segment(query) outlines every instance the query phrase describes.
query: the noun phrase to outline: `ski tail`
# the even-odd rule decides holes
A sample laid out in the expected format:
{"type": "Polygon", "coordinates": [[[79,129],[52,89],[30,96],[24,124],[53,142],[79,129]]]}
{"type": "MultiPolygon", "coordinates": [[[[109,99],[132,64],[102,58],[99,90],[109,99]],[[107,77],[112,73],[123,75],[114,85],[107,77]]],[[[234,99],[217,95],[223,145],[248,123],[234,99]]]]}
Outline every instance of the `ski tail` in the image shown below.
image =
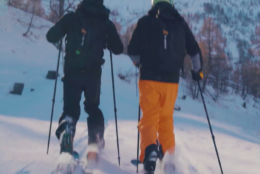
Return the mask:
{"type": "Polygon", "coordinates": [[[132,158],[131,163],[136,166],[140,164],[142,164],[140,160],[133,159],[132,158]]]}

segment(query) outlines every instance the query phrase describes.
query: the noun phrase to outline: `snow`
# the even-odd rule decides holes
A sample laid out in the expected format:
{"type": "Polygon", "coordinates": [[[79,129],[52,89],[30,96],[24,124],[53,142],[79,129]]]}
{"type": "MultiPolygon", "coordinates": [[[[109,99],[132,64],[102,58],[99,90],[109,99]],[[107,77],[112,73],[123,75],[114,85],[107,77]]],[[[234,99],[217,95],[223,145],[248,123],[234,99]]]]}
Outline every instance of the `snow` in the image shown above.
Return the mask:
{"type": "MultiPolygon", "coordinates": [[[[48,70],[56,70],[58,50],[46,41],[45,36],[48,29],[52,24],[38,17],[33,24],[38,28],[32,28],[32,35],[27,37],[21,36],[27,29],[30,15],[19,10],[8,7],[4,4],[0,4],[0,95],[0,137],[1,141],[0,148],[0,173],[7,174],[11,173],[20,174],[49,174],[54,170],[59,156],[59,142],[56,138],[54,133],[57,126],[57,121],[62,111],[62,86],[61,77],[58,78],[57,91],[49,152],[47,156],[47,143],[54,85],[54,81],[45,79],[48,70]],[[25,83],[24,93],[20,96],[8,94],[15,82],[25,83]]],[[[244,100],[236,95],[225,95],[215,104],[209,96],[205,95],[206,102],[224,172],[231,174],[260,174],[260,168],[260,120],[259,105],[254,102],[251,96],[247,98],[247,109],[242,107],[244,100]]],[[[101,168],[94,174],[133,174],[136,170],[129,160],[136,158],[138,103],[136,92],[135,78],[130,84],[122,81],[117,77],[117,73],[129,71],[135,72],[135,68],[127,56],[122,55],[113,57],[117,109],[121,164],[119,168],[117,161],[117,155],[111,75],[110,60],[109,54],[106,50],[104,57],[106,62],[103,68],[101,103],[100,107],[104,113],[106,122],[106,129],[105,133],[106,147],[102,155],[101,168]]],[[[182,107],[181,111],[175,111],[174,120],[176,139],[176,149],[177,165],[183,174],[219,174],[220,171],[205,113],[201,100],[193,100],[188,95],[185,101],[180,98],[188,93],[185,87],[185,82],[181,80],[178,97],[176,104],[182,107]]],[[[74,148],[82,155],[86,152],[88,134],[87,133],[86,114],[81,103],[81,117],[77,125],[74,148]]],[[[60,67],[60,75],[62,75],[62,67],[60,67]]],[[[160,174],[158,168],[156,174],[160,174]]]]}

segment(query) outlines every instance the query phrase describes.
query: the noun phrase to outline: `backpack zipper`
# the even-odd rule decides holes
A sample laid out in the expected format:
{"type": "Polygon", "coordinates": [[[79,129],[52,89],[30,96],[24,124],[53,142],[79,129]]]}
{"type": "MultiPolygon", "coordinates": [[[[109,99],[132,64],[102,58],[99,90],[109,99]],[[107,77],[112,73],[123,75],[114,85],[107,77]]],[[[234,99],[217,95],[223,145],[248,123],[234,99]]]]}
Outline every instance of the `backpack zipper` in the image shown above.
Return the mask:
{"type": "Polygon", "coordinates": [[[82,47],[84,44],[85,38],[85,34],[83,34],[81,45],[82,47]]]}
{"type": "MultiPolygon", "coordinates": [[[[81,39],[81,43],[80,46],[83,47],[84,45],[85,40],[85,36],[87,33],[87,32],[83,27],[81,30],[82,35],[81,39]]],[[[75,55],[80,55],[81,54],[80,50],[82,49],[80,48],[78,48],[75,53],[77,54],[75,55]]]]}
{"type": "Polygon", "coordinates": [[[173,48],[173,33],[171,33],[171,56],[173,56],[173,50],[172,52],[173,48]]]}
{"type": "Polygon", "coordinates": [[[164,48],[166,51],[167,47],[167,41],[168,31],[164,30],[163,29],[164,39],[164,48]]]}
{"type": "Polygon", "coordinates": [[[87,33],[85,29],[83,27],[81,31],[83,35],[82,38],[81,46],[85,45],[84,44],[85,38],[86,33],[87,33]]]}
{"type": "MultiPolygon", "coordinates": [[[[83,47],[85,42],[85,38],[87,38],[86,47],[89,45],[89,36],[91,33],[91,29],[89,29],[88,33],[84,28],[80,31],[82,31],[82,34],[81,47],[83,47]]],[[[76,51],[77,54],[80,54],[80,51],[76,51]]],[[[85,53],[85,57],[87,55],[86,51],[85,53]]]]}

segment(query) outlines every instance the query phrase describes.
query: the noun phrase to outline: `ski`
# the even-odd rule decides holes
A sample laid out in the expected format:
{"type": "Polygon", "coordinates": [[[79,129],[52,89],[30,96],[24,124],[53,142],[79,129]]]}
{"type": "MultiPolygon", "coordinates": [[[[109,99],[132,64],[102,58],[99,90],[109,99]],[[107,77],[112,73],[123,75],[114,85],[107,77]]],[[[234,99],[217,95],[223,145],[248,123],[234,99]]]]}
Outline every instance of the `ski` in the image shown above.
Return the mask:
{"type": "Polygon", "coordinates": [[[100,158],[103,150],[105,146],[105,142],[103,141],[98,142],[100,143],[94,144],[89,144],[87,148],[86,153],[81,157],[77,151],[73,151],[72,156],[68,153],[61,153],[59,157],[59,161],[57,166],[55,170],[50,174],[93,174],[94,170],[98,169],[99,164],[100,162],[100,158]]]}
{"type": "Polygon", "coordinates": [[[140,162],[140,160],[132,159],[131,162],[134,166],[136,166],[143,163],[140,162]]]}
{"type": "MultiPolygon", "coordinates": [[[[139,161],[141,160],[132,159],[131,161],[131,165],[132,164],[135,166],[142,164],[144,164],[139,161]]],[[[142,174],[156,174],[153,172],[145,172],[142,168],[139,173],[142,174]]]]}
{"type": "Polygon", "coordinates": [[[174,106],[174,110],[179,111],[181,110],[181,107],[176,105],[174,106]]]}
{"type": "MultiPolygon", "coordinates": [[[[172,163],[167,162],[159,164],[162,165],[161,171],[160,174],[175,174],[176,170],[175,165],[172,163]]],[[[139,160],[136,159],[132,159],[131,162],[132,165],[136,166],[142,164],[139,160]]],[[[148,173],[145,173],[143,170],[139,172],[142,174],[155,174],[155,172],[151,173],[152,172],[148,173]]]]}
{"type": "Polygon", "coordinates": [[[62,168],[65,166],[61,167],[58,163],[58,166],[56,168],[51,174],[74,174],[77,169],[79,166],[80,160],[79,155],[77,151],[73,151],[73,164],[69,164],[66,168],[67,169],[62,168]]]}
{"type": "Polygon", "coordinates": [[[176,171],[175,166],[173,163],[166,163],[164,164],[163,165],[163,169],[162,173],[165,174],[175,174],[176,171]]]}

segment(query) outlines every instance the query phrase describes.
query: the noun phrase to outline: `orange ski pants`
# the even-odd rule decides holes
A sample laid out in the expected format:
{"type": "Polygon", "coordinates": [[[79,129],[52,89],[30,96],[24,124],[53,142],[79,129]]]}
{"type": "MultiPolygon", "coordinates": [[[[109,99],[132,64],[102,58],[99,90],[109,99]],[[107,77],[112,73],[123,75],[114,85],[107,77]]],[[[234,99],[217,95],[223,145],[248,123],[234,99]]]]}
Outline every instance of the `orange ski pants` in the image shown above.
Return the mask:
{"type": "Polygon", "coordinates": [[[140,161],[143,162],[145,155],[145,148],[152,144],[157,144],[156,141],[158,139],[162,147],[164,155],[166,151],[174,152],[175,146],[175,140],[173,118],[174,108],[175,102],[177,98],[178,88],[178,83],[167,83],[154,81],[144,80],[140,80],[139,83],[140,101],[140,105],[142,112],[142,117],[138,125],[140,133],[140,147],[141,151],[140,156],[140,161]]]}

